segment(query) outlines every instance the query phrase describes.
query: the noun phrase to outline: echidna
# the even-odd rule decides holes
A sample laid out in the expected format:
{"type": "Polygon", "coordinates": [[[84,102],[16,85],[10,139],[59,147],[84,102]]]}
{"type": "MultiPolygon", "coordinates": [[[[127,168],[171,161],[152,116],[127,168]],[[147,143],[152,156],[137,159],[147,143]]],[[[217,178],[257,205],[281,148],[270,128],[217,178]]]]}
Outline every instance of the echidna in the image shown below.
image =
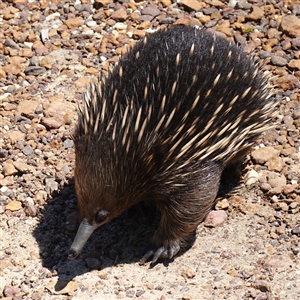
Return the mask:
{"type": "Polygon", "coordinates": [[[179,251],[181,242],[189,236],[203,220],[214,205],[222,172],[229,163],[244,155],[251,147],[259,135],[268,128],[275,107],[268,84],[258,65],[244,54],[242,49],[215,35],[202,30],[183,26],[176,26],[148,35],[134,46],[119,62],[106,78],[90,85],[86,94],[74,135],[76,161],[75,166],[75,183],[79,209],[82,220],[74,241],[69,251],[69,260],[78,256],[87,240],[95,229],[111,220],[132,206],[146,199],[154,202],[162,214],[157,230],[152,239],[152,245],[141,260],[142,264],[152,256],[152,262],[156,262],[159,257],[171,258],[179,251]]]}

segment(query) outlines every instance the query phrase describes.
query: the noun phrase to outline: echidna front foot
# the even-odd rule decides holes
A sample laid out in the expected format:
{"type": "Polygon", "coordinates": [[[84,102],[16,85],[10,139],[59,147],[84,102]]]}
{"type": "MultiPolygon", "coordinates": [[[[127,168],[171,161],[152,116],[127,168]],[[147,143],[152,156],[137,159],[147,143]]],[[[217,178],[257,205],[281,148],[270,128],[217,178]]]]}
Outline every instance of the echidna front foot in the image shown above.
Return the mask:
{"type": "Polygon", "coordinates": [[[141,265],[145,263],[150,257],[153,257],[151,261],[152,264],[156,262],[159,258],[165,258],[172,259],[174,255],[175,255],[179,252],[180,248],[180,242],[176,240],[175,240],[166,247],[166,246],[157,247],[156,245],[152,244],[151,244],[147,247],[147,251],[144,255],[140,261],[141,265]]]}

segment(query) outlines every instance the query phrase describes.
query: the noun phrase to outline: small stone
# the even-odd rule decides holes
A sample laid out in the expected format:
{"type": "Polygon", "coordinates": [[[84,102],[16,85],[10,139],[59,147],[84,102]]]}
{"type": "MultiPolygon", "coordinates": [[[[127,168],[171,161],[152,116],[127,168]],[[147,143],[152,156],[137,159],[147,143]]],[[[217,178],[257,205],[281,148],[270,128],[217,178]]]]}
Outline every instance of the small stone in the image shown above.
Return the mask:
{"type": "Polygon", "coordinates": [[[167,7],[171,5],[172,3],[172,1],[170,0],[159,0],[159,1],[162,5],[163,7],[167,7]]]}
{"type": "Polygon", "coordinates": [[[20,115],[22,115],[30,118],[34,117],[35,110],[40,103],[39,101],[29,100],[24,100],[20,102],[17,109],[17,113],[20,115]]]}
{"type": "Polygon", "coordinates": [[[16,169],[23,173],[33,172],[34,171],[34,167],[27,164],[23,162],[18,161],[14,161],[13,164],[16,169]]]}
{"type": "Polygon", "coordinates": [[[126,297],[133,298],[135,295],[135,290],[133,289],[128,289],[126,292],[126,297]]]}
{"type": "Polygon", "coordinates": [[[271,61],[273,65],[278,66],[285,66],[287,64],[287,60],[285,58],[275,55],[274,54],[271,58],[271,61]]]}
{"type": "Polygon", "coordinates": [[[284,226],[280,226],[276,227],[276,233],[280,235],[281,234],[285,234],[286,231],[284,226]]]}
{"type": "Polygon", "coordinates": [[[10,74],[17,75],[23,72],[25,68],[23,65],[7,64],[9,65],[6,65],[2,67],[3,70],[6,74],[10,74]]]}
{"type": "Polygon", "coordinates": [[[54,64],[55,61],[53,55],[46,55],[48,56],[44,56],[40,61],[40,65],[41,67],[45,67],[47,69],[51,69],[53,64],[54,64]]]}
{"type": "Polygon", "coordinates": [[[9,202],[6,206],[6,210],[16,211],[21,209],[22,207],[22,203],[19,201],[13,200],[9,202]]]}
{"type": "Polygon", "coordinates": [[[253,282],[252,286],[257,289],[258,289],[262,292],[267,292],[269,290],[268,283],[266,281],[262,280],[256,280],[258,281],[253,282]]]}
{"type": "Polygon", "coordinates": [[[35,112],[35,114],[41,114],[43,111],[43,106],[41,103],[36,107],[35,112]]]}
{"type": "Polygon", "coordinates": [[[145,293],[145,291],[141,289],[137,289],[139,290],[136,290],[136,292],[135,296],[139,298],[140,297],[145,293]]]}
{"type": "Polygon", "coordinates": [[[17,169],[15,168],[13,164],[10,163],[6,163],[3,167],[3,172],[5,176],[9,176],[14,175],[18,173],[17,169]]]}
{"type": "Polygon", "coordinates": [[[93,20],[90,20],[85,23],[88,27],[93,27],[97,26],[97,22],[93,20]]]}
{"type": "Polygon", "coordinates": [[[259,293],[255,298],[254,300],[268,300],[268,295],[265,293],[259,293]]]}
{"type": "Polygon", "coordinates": [[[135,39],[140,39],[145,36],[146,32],[145,34],[145,31],[136,29],[133,31],[132,37],[135,39]]]}
{"type": "Polygon", "coordinates": [[[278,188],[282,189],[286,184],[286,177],[283,175],[274,174],[273,178],[269,178],[268,181],[268,182],[272,188],[278,188]]]}
{"type": "Polygon", "coordinates": [[[204,6],[205,8],[205,3],[201,1],[195,0],[181,0],[180,3],[186,9],[190,12],[191,11],[200,11],[204,6]]]}
{"type": "Polygon", "coordinates": [[[46,72],[46,68],[38,66],[29,66],[27,67],[26,67],[24,72],[25,72],[26,75],[30,75],[37,76],[45,73],[46,72]]]}
{"type": "Polygon", "coordinates": [[[75,145],[74,144],[73,140],[70,139],[66,139],[63,143],[64,147],[67,148],[71,148],[75,145]]]}
{"type": "Polygon", "coordinates": [[[36,216],[37,214],[37,209],[32,198],[28,197],[26,198],[25,199],[23,203],[24,203],[24,204],[26,215],[28,215],[32,217],[36,216]]]}
{"type": "Polygon", "coordinates": [[[250,186],[254,184],[258,181],[260,177],[258,173],[254,170],[250,170],[246,175],[245,178],[245,182],[247,186],[250,186]]]}
{"type": "Polygon", "coordinates": [[[227,213],[223,210],[214,210],[210,212],[209,213],[206,218],[204,222],[204,226],[210,227],[214,227],[222,225],[227,219],[227,213]]]}
{"type": "Polygon", "coordinates": [[[294,234],[300,236],[300,223],[299,225],[293,228],[292,230],[292,234],[294,234]]]}
{"type": "Polygon", "coordinates": [[[113,27],[115,27],[113,28],[119,31],[122,31],[127,29],[127,24],[125,24],[121,22],[117,22],[113,27]]]}
{"type": "Polygon", "coordinates": [[[252,8],[252,12],[246,15],[246,19],[253,21],[257,21],[261,20],[264,15],[264,10],[261,8],[255,5],[253,5],[252,8]]]}
{"type": "Polygon", "coordinates": [[[234,270],[230,270],[226,273],[228,273],[228,275],[235,277],[233,276],[237,276],[238,272],[237,270],[233,269],[234,270]]]}
{"type": "Polygon", "coordinates": [[[187,294],[185,294],[182,296],[182,300],[191,300],[191,295],[187,294]]]}
{"type": "Polygon", "coordinates": [[[160,14],[160,10],[155,7],[156,6],[151,5],[147,5],[146,7],[142,9],[141,13],[144,15],[149,15],[153,17],[155,17],[159,15],[160,14]]]}
{"type": "Polygon", "coordinates": [[[275,158],[271,158],[268,162],[267,160],[266,165],[270,171],[275,171],[279,172],[283,169],[284,163],[281,157],[273,157],[275,158]]]}
{"type": "Polygon", "coordinates": [[[105,280],[109,279],[108,278],[108,274],[106,273],[101,273],[98,275],[100,279],[105,280]]]}
{"type": "Polygon", "coordinates": [[[81,77],[82,78],[78,78],[74,83],[77,89],[82,88],[86,88],[90,82],[90,79],[89,78],[81,77]]]}
{"type": "Polygon", "coordinates": [[[236,0],[230,0],[228,3],[228,7],[235,8],[236,4],[240,1],[236,0]]]}
{"type": "Polygon", "coordinates": [[[0,158],[7,158],[8,156],[8,151],[4,149],[0,149],[0,158]]]}
{"type": "Polygon", "coordinates": [[[109,5],[112,1],[113,0],[95,0],[95,4],[96,2],[99,6],[100,4],[100,7],[109,5]]]}
{"type": "Polygon", "coordinates": [[[299,37],[300,27],[300,18],[294,15],[288,15],[283,17],[280,25],[281,29],[290,36],[293,37],[299,37]]]}
{"type": "Polygon", "coordinates": [[[183,276],[190,279],[195,277],[196,273],[195,273],[194,269],[190,268],[187,269],[182,272],[182,274],[183,276]]]}
{"type": "Polygon", "coordinates": [[[33,154],[33,150],[31,146],[28,145],[24,147],[22,151],[26,156],[29,156],[33,154]]]}
{"type": "Polygon", "coordinates": [[[43,117],[41,120],[41,124],[42,124],[48,129],[57,129],[59,128],[64,124],[63,119],[59,119],[43,117]]]}
{"type": "Polygon", "coordinates": [[[12,39],[9,38],[5,40],[4,44],[7,48],[8,47],[18,50],[20,49],[19,45],[12,39]]]}
{"type": "Polygon", "coordinates": [[[255,163],[261,164],[262,165],[272,158],[278,156],[280,152],[272,147],[264,147],[254,150],[251,154],[251,156],[255,163]]]}
{"type": "Polygon", "coordinates": [[[126,10],[122,9],[117,9],[119,10],[114,11],[112,15],[111,14],[111,18],[118,22],[124,22],[128,17],[126,10]]]}
{"type": "Polygon", "coordinates": [[[58,182],[55,181],[55,180],[51,178],[48,178],[44,181],[46,181],[45,190],[48,194],[49,195],[50,195],[54,192],[58,190],[58,182]]]}
{"type": "Polygon", "coordinates": [[[216,205],[216,209],[220,210],[221,209],[225,209],[229,207],[229,203],[227,199],[221,199],[223,200],[219,201],[218,202],[216,205]]]}
{"type": "Polygon", "coordinates": [[[82,17],[78,17],[74,18],[71,18],[65,21],[65,23],[70,30],[73,30],[78,28],[82,25],[84,21],[82,17]]]}
{"type": "Polygon", "coordinates": [[[13,176],[7,176],[4,178],[0,178],[0,186],[10,186],[14,184],[14,180],[13,176]]]}
{"type": "Polygon", "coordinates": [[[30,49],[32,48],[22,48],[19,53],[20,56],[28,58],[32,58],[34,54],[32,50],[30,49]]]}
{"type": "Polygon", "coordinates": [[[86,73],[88,74],[95,75],[99,73],[99,70],[93,67],[89,67],[91,68],[86,69],[86,73]]]}
{"type": "Polygon", "coordinates": [[[47,199],[47,192],[43,190],[39,190],[41,191],[38,191],[35,197],[35,198],[38,203],[43,205],[44,204],[46,199],[47,199]]]}
{"type": "Polygon", "coordinates": [[[5,286],[4,289],[3,293],[6,297],[15,298],[15,295],[19,293],[20,293],[21,290],[18,288],[10,286],[5,286]]]}
{"type": "Polygon", "coordinates": [[[277,78],[273,80],[274,86],[275,84],[277,88],[280,88],[284,90],[293,90],[300,87],[300,83],[299,78],[298,80],[296,76],[289,74],[277,78]]]}
{"type": "Polygon", "coordinates": [[[33,56],[30,60],[29,62],[29,66],[39,66],[39,58],[37,56],[33,56]]]}
{"type": "Polygon", "coordinates": [[[300,70],[300,59],[295,59],[291,60],[288,64],[289,68],[293,69],[300,70]]]}

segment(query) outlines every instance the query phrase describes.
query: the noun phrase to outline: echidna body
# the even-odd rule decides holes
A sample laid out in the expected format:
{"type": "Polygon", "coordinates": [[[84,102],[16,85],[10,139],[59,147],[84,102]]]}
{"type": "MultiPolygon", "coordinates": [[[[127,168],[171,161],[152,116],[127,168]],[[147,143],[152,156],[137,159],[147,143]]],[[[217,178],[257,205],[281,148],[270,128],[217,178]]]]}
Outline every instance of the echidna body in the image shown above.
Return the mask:
{"type": "Polygon", "coordinates": [[[258,135],[268,128],[274,106],[265,76],[260,72],[258,66],[237,47],[224,39],[205,31],[183,26],[177,26],[148,35],[139,42],[123,57],[109,75],[97,84],[92,84],[85,95],[74,136],[76,160],[75,171],[75,183],[80,213],[82,221],[69,253],[69,258],[73,259],[80,253],[86,241],[94,230],[123,212],[131,206],[143,200],[154,201],[161,213],[161,219],[152,241],[152,246],[142,259],[142,263],[152,256],[152,263],[161,257],[172,257],[180,250],[180,243],[190,235],[213,207],[218,190],[222,171],[230,162],[243,155],[250,149],[258,135]]]}

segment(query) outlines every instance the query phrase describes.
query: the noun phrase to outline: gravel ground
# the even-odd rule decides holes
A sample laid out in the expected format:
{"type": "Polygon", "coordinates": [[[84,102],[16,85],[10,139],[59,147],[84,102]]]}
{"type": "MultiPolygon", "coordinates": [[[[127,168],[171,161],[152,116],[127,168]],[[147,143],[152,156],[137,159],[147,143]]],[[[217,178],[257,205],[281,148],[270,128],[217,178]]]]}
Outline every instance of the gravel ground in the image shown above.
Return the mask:
{"type": "Polygon", "coordinates": [[[300,91],[300,0],[271,1],[241,0],[221,1],[217,0],[143,1],[79,0],[75,1],[59,0],[2,0],[0,4],[0,161],[1,264],[0,291],[1,299],[161,299],[191,299],[214,300],[222,299],[291,300],[300,299],[300,91]],[[227,221],[218,227],[207,222],[199,226],[197,231],[177,257],[173,261],[140,266],[138,261],[155,227],[149,215],[142,217],[135,209],[97,230],[87,243],[81,256],[73,261],[67,261],[67,252],[78,228],[78,218],[73,180],[74,160],[73,142],[69,136],[76,121],[76,106],[88,82],[97,78],[100,70],[105,73],[133,43],[148,33],[171,24],[183,24],[207,28],[242,46],[247,54],[256,55],[264,64],[264,69],[276,76],[272,79],[278,104],[278,115],[274,122],[276,127],[263,135],[243,165],[241,180],[230,193],[223,193],[216,208],[226,213],[227,221]]]}

